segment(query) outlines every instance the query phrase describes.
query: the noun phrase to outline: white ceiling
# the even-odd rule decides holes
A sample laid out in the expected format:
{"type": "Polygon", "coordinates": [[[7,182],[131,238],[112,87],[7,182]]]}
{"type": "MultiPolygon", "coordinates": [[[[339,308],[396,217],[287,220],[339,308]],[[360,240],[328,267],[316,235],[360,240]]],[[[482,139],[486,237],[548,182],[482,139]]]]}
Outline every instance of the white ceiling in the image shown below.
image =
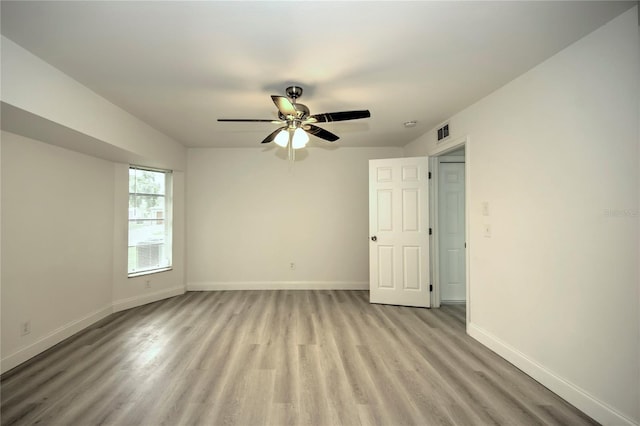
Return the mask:
{"type": "MultiPolygon", "coordinates": [[[[369,119],[320,125],[342,137],[337,143],[343,146],[402,146],[636,4],[632,2],[593,1],[545,2],[262,2],[70,1],[17,2],[1,1],[1,33],[114,103],[187,146],[258,147],[261,140],[278,126],[268,123],[217,123],[216,118],[275,118],[276,109],[268,95],[284,95],[284,88],[294,82],[306,89],[300,101],[316,113],[368,108],[373,116],[369,119]],[[402,122],[418,120],[416,128],[405,129],[402,122]]],[[[327,143],[312,137],[313,145],[327,143]]]]}

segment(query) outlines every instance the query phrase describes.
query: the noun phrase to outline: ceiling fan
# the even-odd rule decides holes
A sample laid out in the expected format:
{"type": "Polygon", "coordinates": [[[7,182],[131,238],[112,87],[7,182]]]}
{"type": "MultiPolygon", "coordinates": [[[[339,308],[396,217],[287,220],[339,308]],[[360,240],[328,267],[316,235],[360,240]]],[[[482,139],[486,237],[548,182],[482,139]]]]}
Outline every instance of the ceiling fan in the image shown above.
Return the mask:
{"type": "Polygon", "coordinates": [[[285,89],[286,96],[271,95],[271,97],[278,110],[278,120],[268,119],[218,119],[219,122],[268,122],[283,125],[266,137],[261,143],[265,144],[273,141],[278,145],[289,149],[289,157],[292,158],[293,150],[305,147],[309,139],[310,134],[330,142],[334,142],[340,138],[332,133],[315,125],[315,123],[352,120],[371,117],[369,110],[360,110],[325,113],[311,115],[308,106],[295,102],[303,94],[303,89],[298,86],[290,86],[285,89]]]}

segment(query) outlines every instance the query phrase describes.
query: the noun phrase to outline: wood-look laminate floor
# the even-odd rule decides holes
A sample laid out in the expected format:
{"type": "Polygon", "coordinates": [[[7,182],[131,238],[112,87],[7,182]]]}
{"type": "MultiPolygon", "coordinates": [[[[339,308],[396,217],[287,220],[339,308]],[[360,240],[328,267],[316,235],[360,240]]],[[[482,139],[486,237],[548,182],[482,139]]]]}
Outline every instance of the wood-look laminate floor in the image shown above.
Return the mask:
{"type": "Polygon", "coordinates": [[[192,425],[546,425],[573,425],[596,424],[589,418],[464,333],[465,314],[463,305],[452,305],[432,310],[369,304],[367,291],[223,291],[215,292],[195,292],[114,314],[1,377],[1,425],[192,425]]]}

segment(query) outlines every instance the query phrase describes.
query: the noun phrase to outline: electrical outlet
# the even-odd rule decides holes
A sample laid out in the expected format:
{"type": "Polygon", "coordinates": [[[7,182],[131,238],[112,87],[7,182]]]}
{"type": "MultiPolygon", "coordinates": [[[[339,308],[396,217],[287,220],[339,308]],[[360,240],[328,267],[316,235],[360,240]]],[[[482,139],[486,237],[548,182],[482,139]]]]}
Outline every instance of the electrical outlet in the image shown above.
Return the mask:
{"type": "Polygon", "coordinates": [[[146,289],[150,289],[151,287],[151,285],[150,280],[146,280],[145,283],[145,287],[146,289]]]}
{"type": "Polygon", "coordinates": [[[21,322],[20,331],[21,336],[24,336],[30,334],[31,330],[31,321],[29,320],[22,323],[21,322]]]}
{"type": "Polygon", "coordinates": [[[290,270],[295,270],[296,268],[296,264],[294,262],[290,262],[290,265],[289,263],[290,270]]]}

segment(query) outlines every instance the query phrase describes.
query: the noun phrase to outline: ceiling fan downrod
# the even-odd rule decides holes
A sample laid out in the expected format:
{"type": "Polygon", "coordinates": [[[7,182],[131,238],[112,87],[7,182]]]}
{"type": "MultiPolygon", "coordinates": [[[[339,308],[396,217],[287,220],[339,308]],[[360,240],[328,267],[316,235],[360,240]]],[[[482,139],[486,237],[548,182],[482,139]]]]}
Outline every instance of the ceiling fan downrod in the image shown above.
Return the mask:
{"type": "Polygon", "coordinates": [[[285,89],[285,93],[289,98],[293,100],[293,103],[295,103],[297,98],[298,98],[302,95],[303,91],[302,87],[296,86],[290,86],[285,89]]]}

